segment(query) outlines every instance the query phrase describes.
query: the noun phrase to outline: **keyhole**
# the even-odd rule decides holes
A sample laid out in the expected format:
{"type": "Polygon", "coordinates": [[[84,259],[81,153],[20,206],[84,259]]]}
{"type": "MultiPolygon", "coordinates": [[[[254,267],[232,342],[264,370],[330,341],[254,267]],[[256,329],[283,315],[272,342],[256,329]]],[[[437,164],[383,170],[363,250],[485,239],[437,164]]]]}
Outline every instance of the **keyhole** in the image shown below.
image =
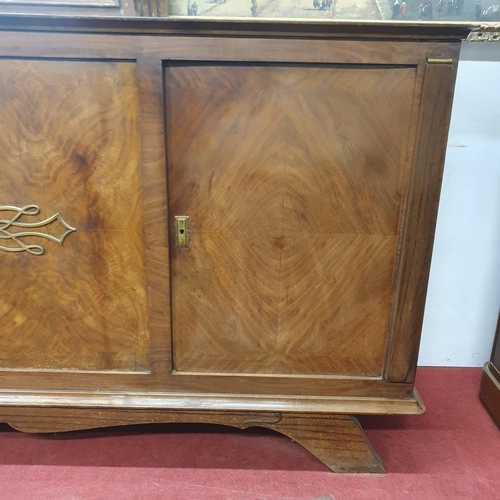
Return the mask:
{"type": "Polygon", "coordinates": [[[182,236],[183,235],[185,231],[184,229],[180,229],[179,232],[182,236]]]}

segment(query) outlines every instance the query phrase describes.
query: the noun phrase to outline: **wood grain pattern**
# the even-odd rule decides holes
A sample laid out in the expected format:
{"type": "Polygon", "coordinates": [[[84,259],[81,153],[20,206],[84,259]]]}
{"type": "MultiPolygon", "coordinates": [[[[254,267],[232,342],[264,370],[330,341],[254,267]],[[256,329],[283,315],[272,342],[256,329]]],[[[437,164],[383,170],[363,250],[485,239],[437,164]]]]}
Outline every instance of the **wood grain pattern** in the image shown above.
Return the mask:
{"type": "Polygon", "coordinates": [[[425,77],[418,126],[414,163],[401,251],[399,276],[395,289],[394,307],[395,315],[391,330],[393,336],[388,353],[386,376],[388,381],[413,382],[416,370],[433,244],[434,235],[444,162],[448,129],[442,124],[449,124],[457,64],[457,58],[450,64],[426,64],[425,77]]]}
{"type": "MultiPolygon", "coordinates": [[[[13,26],[4,27],[0,31],[0,44],[3,56],[14,57],[47,57],[47,53],[54,57],[68,58],[79,57],[88,57],[110,59],[137,59],[142,58],[170,61],[234,61],[288,63],[397,65],[412,66],[425,63],[427,57],[447,59],[458,54],[459,44],[451,42],[436,43],[425,39],[416,43],[406,43],[402,40],[385,42],[383,38],[367,41],[349,39],[349,36],[335,35],[334,25],[327,24],[329,35],[323,34],[320,40],[306,35],[300,37],[266,36],[247,37],[236,29],[231,37],[221,38],[215,30],[202,36],[180,36],[167,32],[165,37],[134,31],[131,19],[121,26],[122,30],[91,29],[81,34],[87,20],[79,19],[77,23],[69,19],[70,26],[65,27],[62,19],[60,29],[71,33],[58,33],[56,27],[47,32],[30,32],[28,37],[24,37],[19,32],[13,31],[13,26]],[[131,35],[127,36],[127,30],[123,27],[131,25],[131,35]]],[[[21,30],[29,30],[29,22],[44,24],[48,19],[28,19],[21,30]]],[[[186,24],[175,21],[175,27],[187,30],[186,24]]],[[[158,21],[148,19],[147,24],[153,29],[158,21]]],[[[150,34],[162,33],[151,29],[150,34]]],[[[57,25],[57,18],[50,25],[57,25]]],[[[10,23],[14,23],[15,19],[9,18],[10,23]]],[[[92,20],[99,26],[99,20],[92,20]]],[[[0,28],[3,20],[0,15],[0,28]]],[[[410,24],[405,29],[411,29],[410,24]]]]}
{"type": "Polygon", "coordinates": [[[366,437],[357,419],[351,416],[343,415],[284,414],[282,420],[275,424],[259,424],[259,426],[272,429],[286,435],[305,448],[334,472],[345,473],[385,473],[384,467],[380,459],[371,446],[366,437]]]}
{"type": "Polygon", "coordinates": [[[0,412],[0,420],[9,423],[13,428],[26,432],[57,432],[141,423],[167,423],[172,422],[221,424],[245,429],[251,427],[261,427],[274,430],[289,437],[305,448],[333,471],[345,473],[385,473],[384,467],[368,441],[356,418],[345,415],[327,415],[271,412],[220,412],[208,411],[170,412],[163,410],[135,410],[133,414],[126,410],[114,409],[96,409],[2,408],[0,412]]]}
{"type": "MultiPolygon", "coordinates": [[[[379,40],[422,42],[429,41],[433,43],[435,48],[446,43],[463,41],[475,27],[464,23],[396,23],[376,22],[362,23],[324,22],[311,19],[302,23],[262,19],[256,20],[246,19],[241,22],[221,19],[156,19],[152,22],[139,19],[104,19],[96,17],[79,18],[75,20],[69,17],[59,17],[15,15],[0,19],[0,29],[31,31],[55,31],[88,32],[124,34],[152,34],[191,36],[222,36],[236,38],[258,37],[271,39],[275,38],[324,39],[343,39],[366,40],[372,43],[379,40]]],[[[124,10],[134,6],[124,4],[124,10]]]]}
{"type": "Polygon", "coordinates": [[[365,68],[226,65],[170,65],[166,73],[168,174],[171,215],[190,215],[191,239],[190,249],[172,249],[174,367],[178,371],[211,372],[333,374],[376,376],[382,375],[400,217],[406,174],[406,145],[415,80],[414,68],[365,68]]]}
{"type": "MultiPolygon", "coordinates": [[[[356,391],[346,390],[338,396],[324,396],[313,394],[284,395],[277,390],[272,391],[272,383],[257,384],[257,388],[261,391],[261,395],[237,393],[238,385],[233,383],[231,393],[199,392],[199,387],[193,387],[193,390],[165,392],[147,390],[142,392],[127,390],[120,391],[50,390],[39,391],[35,393],[29,390],[19,391],[8,390],[0,391],[0,407],[25,406],[38,407],[119,408],[126,409],[132,412],[139,409],[161,409],[182,411],[191,409],[204,410],[211,410],[215,408],[222,411],[236,410],[247,411],[272,411],[350,414],[421,414],[426,410],[415,389],[409,394],[393,393],[387,396],[364,396],[352,395],[356,391]]],[[[374,389],[372,385],[371,389],[372,395],[381,392],[374,389]]],[[[316,385],[323,386],[322,381],[318,380],[316,385]]],[[[213,381],[213,386],[217,387],[217,381],[213,381]]],[[[394,384],[384,384],[390,387],[394,384]]],[[[365,392],[369,392],[369,385],[365,392]]]]}
{"type": "MultiPolygon", "coordinates": [[[[0,182],[0,204],[19,206],[35,203],[41,207],[40,220],[58,211],[77,231],[67,238],[63,247],[49,246],[42,257],[0,252],[0,264],[3,269],[9,268],[9,286],[3,290],[0,302],[2,333],[0,340],[0,365],[1,369],[105,370],[149,371],[149,347],[142,233],[142,184],[139,166],[138,106],[135,64],[128,63],[22,60],[1,60],[0,65],[0,150],[2,158],[0,182]]],[[[29,243],[36,243],[36,238],[26,238],[29,243]]]]}

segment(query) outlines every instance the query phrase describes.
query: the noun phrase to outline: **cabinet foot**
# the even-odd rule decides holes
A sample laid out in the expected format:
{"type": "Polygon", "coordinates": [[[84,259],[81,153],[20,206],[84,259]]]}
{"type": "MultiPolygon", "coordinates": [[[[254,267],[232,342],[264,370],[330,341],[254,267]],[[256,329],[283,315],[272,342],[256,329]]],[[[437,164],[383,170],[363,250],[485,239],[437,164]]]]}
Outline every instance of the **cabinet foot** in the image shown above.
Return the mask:
{"type": "Polygon", "coordinates": [[[346,415],[335,415],[283,414],[282,420],[275,424],[259,424],[289,437],[301,445],[332,470],[341,473],[385,473],[384,465],[369,443],[361,426],[356,418],[346,415]]]}
{"type": "Polygon", "coordinates": [[[99,408],[76,408],[4,407],[0,409],[0,421],[7,423],[17,430],[36,433],[47,432],[57,432],[123,425],[154,423],[205,423],[231,426],[243,429],[251,427],[261,427],[273,430],[291,438],[310,452],[334,472],[345,473],[384,473],[385,471],[381,461],[369,443],[357,419],[348,415],[237,411],[191,411],[123,409],[99,408]]]}

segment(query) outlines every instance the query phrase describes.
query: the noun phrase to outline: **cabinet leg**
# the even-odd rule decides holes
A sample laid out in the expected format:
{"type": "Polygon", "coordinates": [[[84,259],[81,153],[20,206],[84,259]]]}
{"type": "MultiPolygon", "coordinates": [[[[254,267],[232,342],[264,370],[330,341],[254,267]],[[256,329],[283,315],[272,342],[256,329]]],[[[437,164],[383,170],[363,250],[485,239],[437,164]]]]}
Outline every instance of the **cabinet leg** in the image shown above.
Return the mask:
{"type": "Polygon", "coordinates": [[[296,414],[283,414],[282,420],[275,424],[258,424],[260,426],[269,428],[289,437],[304,447],[333,471],[343,473],[385,473],[384,466],[368,441],[361,426],[356,418],[348,415],[296,414]]]}

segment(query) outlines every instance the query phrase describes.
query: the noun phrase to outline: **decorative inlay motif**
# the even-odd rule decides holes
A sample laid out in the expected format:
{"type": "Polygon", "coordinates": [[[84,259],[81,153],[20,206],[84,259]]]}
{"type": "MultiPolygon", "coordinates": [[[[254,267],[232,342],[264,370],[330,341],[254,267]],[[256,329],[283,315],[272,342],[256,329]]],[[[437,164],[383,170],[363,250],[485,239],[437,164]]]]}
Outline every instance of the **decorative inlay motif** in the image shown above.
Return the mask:
{"type": "Polygon", "coordinates": [[[11,219],[0,219],[0,240],[11,240],[18,245],[12,247],[0,246],[0,250],[11,252],[21,252],[26,251],[34,255],[43,255],[44,249],[41,245],[33,244],[27,244],[22,241],[22,237],[35,236],[48,239],[57,243],[62,246],[64,240],[68,235],[77,230],[65,222],[59,212],[44,220],[36,222],[20,222],[19,220],[23,215],[28,216],[38,215],[41,209],[36,205],[28,205],[22,208],[11,206],[0,206],[0,211],[10,211],[15,212],[11,219]],[[11,227],[30,228],[37,228],[49,225],[57,219],[66,230],[61,236],[57,237],[47,233],[31,231],[10,232],[11,227]]]}
{"type": "Polygon", "coordinates": [[[490,24],[486,25],[482,25],[470,33],[465,41],[472,42],[500,42],[500,24],[490,24]]]}

